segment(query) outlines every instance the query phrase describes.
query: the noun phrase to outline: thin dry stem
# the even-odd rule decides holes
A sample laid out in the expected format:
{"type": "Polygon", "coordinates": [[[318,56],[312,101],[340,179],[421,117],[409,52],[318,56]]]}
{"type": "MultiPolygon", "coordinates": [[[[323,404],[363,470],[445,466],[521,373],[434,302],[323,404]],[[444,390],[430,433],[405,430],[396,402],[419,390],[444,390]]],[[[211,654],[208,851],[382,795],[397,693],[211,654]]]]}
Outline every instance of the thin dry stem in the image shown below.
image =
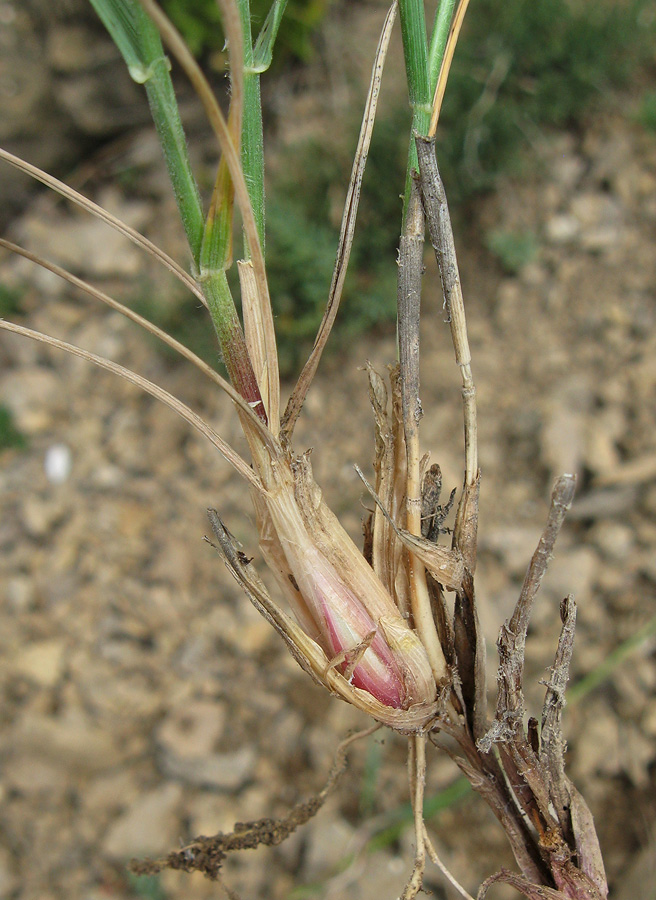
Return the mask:
{"type": "Polygon", "coordinates": [[[425,753],[426,741],[426,735],[414,735],[408,739],[408,769],[415,834],[415,859],[412,873],[401,895],[401,900],[413,900],[422,888],[425,865],[425,852],[423,807],[426,772],[426,757],[425,753]]]}
{"type": "Polygon", "coordinates": [[[243,478],[247,480],[259,493],[263,491],[261,483],[248,464],[196,413],[180,400],[159,386],[117,363],[76,346],[49,336],[35,330],[0,319],[0,329],[27,337],[86,360],[123,378],[162,402],[177,413],[210,441],[243,478]]]}
{"type": "Polygon", "coordinates": [[[271,445],[271,434],[262,421],[254,412],[252,408],[234,388],[231,384],[203,360],[174,338],[148,320],[97,288],[63,268],[5,239],[0,239],[0,246],[31,261],[54,274],[120,313],[160,340],[195,366],[223,390],[247,417],[267,444],[271,445]]]}
{"type": "Polygon", "coordinates": [[[188,49],[182,37],[156,3],[152,0],[139,0],[158,27],[165,42],[185,72],[203,105],[210,124],[217,138],[234,184],[236,197],[240,210],[244,229],[252,258],[258,291],[258,310],[261,317],[261,329],[265,342],[264,355],[267,360],[267,388],[261,392],[268,397],[267,418],[272,432],[277,435],[279,424],[280,385],[274,325],[263,253],[238,150],[235,145],[229,127],[207,80],[188,49]]]}
{"type": "Polygon", "coordinates": [[[0,147],[0,158],[46,186],[103,221],[141,247],[158,260],[173,274],[207,307],[207,302],[195,281],[180,265],[144,236],[80,193],[37,167],[30,164],[0,147]]]}
{"type": "Polygon", "coordinates": [[[239,147],[241,136],[244,95],[244,51],[242,27],[240,15],[235,0],[216,0],[221,14],[221,21],[229,51],[231,92],[229,121],[235,146],[239,147]]]}
{"type": "Polygon", "coordinates": [[[499,689],[495,721],[487,734],[479,742],[479,747],[486,753],[495,742],[504,739],[511,739],[519,732],[525,707],[522,682],[523,678],[525,645],[532,605],[545,573],[558,535],[573,498],[576,478],[572,475],[564,475],[557,480],[552,493],[551,504],[546,525],[527,571],[522,589],[511,619],[501,627],[498,643],[500,661],[497,679],[499,689]]]}
{"type": "Polygon", "coordinates": [[[437,164],[434,141],[417,136],[416,139],[424,206],[431,243],[434,249],[442,282],[446,309],[450,326],[457,364],[461,370],[464,419],[465,451],[465,483],[470,486],[476,483],[478,472],[476,393],[471,368],[471,356],[468,340],[464,305],[453,236],[446,195],[437,164]]]}
{"type": "Polygon", "coordinates": [[[546,526],[528,568],[519,598],[510,622],[512,632],[525,639],[533,603],[545,574],[549,562],[552,558],[554,546],[563,524],[566,515],[573,501],[576,482],[576,476],[566,473],[558,478],[552,491],[551,503],[546,526]]]}
{"type": "Polygon", "coordinates": [[[428,133],[430,140],[435,137],[445,91],[452,62],[460,32],[470,0],[460,0],[458,7],[452,21],[434,95],[432,115],[428,133]]]}
{"type": "Polygon", "coordinates": [[[438,583],[450,591],[461,591],[465,573],[462,556],[455,550],[438,545],[422,537],[418,537],[406,530],[398,527],[389,513],[385,508],[380,498],[359,467],[355,465],[355,470],[390,526],[404,547],[411,553],[427,568],[438,583]]]}
{"type": "Polygon", "coordinates": [[[336,260],[326,309],[316,337],[313,349],[304,367],[288,402],[283,419],[282,429],[287,439],[291,440],[294,427],[303,405],[337,315],[347,271],[353,239],[363,177],[366,165],[375,119],[382,75],[396,14],[397,4],[395,0],[386,16],[376,52],[369,88],[343,213],[336,260]]]}
{"type": "Polygon", "coordinates": [[[562,732],[562,711],[565,705],[565,691],[569,676],[569,669],[573,651],[576,620],[576,605],[571,594],[562,601],[560,610],[562,625],[556,655],[547,686],[544,703],[540,736],[541,740],[539,755],[540,761],[549,773],[549,790],[562,832],[567,840],[571,844],[572,832],[569,814],[570,803],[569,780],[565,773],[565,752],[566,746],[562,732]]]}
{"type": "MultiPolygon", "coordinates": [[[[486,879],[481,886],[477,895],[477,900],[485,900],[490,887],[497,883],[507,883],[529,900],[567,900],[571,896],[546,886],[534,883],[524,876],[509,871],[502,868],[498,873],[486,879]]],[[[589,896],[588,900],[596,900],[596,898],[589,896]]]]}
{"type": "MultiPolygon", "coordinates": [[[[418,185],[413,181],[404,230],[400,240],[398,284],[398,328],[404,428],[407,460],[406,489],[406,524],[408,532],[420,537],[422,504],[419,435],[419,422],[422,413],[419,397],[419,329],[421,282],[423,268],[424,222],[418,185]]],[[[426,649],[437,684],[447,678],[447,667],[433,618],[424,564],[414,552],[408,552],[408,568],[411,606],[414,625],[426,649]]]]}
{"type": "Polygon", "coordinates": [[[448,869],[441,859],[430,839],[425,824],[424,826],[424,837],[425,847],[429,857],[433,863],[461,896],[466,900],[475,900],[457,880],[448,869]]]}

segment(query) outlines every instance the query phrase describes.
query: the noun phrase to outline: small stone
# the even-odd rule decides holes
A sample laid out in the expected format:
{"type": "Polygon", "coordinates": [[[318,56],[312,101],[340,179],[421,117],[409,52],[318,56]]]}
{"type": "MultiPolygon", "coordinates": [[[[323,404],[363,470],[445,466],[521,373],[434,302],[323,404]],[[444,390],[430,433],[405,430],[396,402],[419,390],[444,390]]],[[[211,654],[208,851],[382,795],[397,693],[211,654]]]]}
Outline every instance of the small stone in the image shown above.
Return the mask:
{"type": "Polygon", "coordinates": [[[93,725],[84,714],[77,710],[69,710],[67,715],[57,718],[27,712],[10,733],[10,744],[14,754],[37,753],[43,756],[47,761],[79,774],[97,772],[118,764],[130,754],[113,739],[112,735],[93,725]]]}
{"type": "Polygon", "coordinates": [[[638,497],[638,491],[634,486],[624,488],[610,489],[599,489],[575,498],[574,502],[568,516],[569,521],[606,518],[615,518],[635,508],[638,497]]]}
{"type": "Polygon", "coordinates": [[[621,562],[625,561],[633,548],[635,542],[633,529],[619,522],[603,521],[595,524],[590,534],[591,541],[595,544],[603,559],[608,561],[621,562]]]}
{"type": "Polygon", "coordinates": [[[12,857],[8,849],[0,847],[0,897],[4,898],[8,898],[14,894],[20,884],[20,879],[15,869],[15,864],[12,860],[12,857]]]}
{"type": "Polygon", "coordinates": [[[597,702],[587,708],[587,714],[576,741],[572,743],[572,760],[574,777],[583,772],[589,778],[596,773],[611,776],[617,775],[621,770],[621,740],[616,717],[602,704],[597,702]]]}
{"type": "Polygon", "coordinates": [[[594,579],[599,566],[599,560],[597,554],[590,548],[585,546],[566,550],[557,545],[556,555],[548,570],[543,583],[543,590],[557,601],[571,593],[579,606],[588,603],[591,598],[594,579]]]}
{"type": "Polygon", "coordinates": [[[649,842],[636,853],[632,853],[630,865],[617,879],[616,888],[614,895],[615,900],[636,900],[636,898],[647,898],[653,894],[654,880],[654,860],[656,860],[656,841],[653,837],[653,825],[644,836],[649,842]]]}
{"type": "Polygon", "coordinates": [[[67,481],[70,475],[72,468],[72,456],[70,448],[65,444],[60,444],[53,445],[47,449],[44,461],[44,467],[47,479],[53,484],[60,485],[67,481]]]}
{"type": "Polygon", "coordinates": [[[110,826],[103,841],[102,849],[110,857],[121,859],[142,855],[160,855],[167,852],[177,841],[180,833],[179,809],[183,795],[183,788],[179,784],[168,783],[142,796],[110,826]]]}
{"type": "Polygon", "coordinates": [[[584,228],[593,228],[617,223],[622,216],[618,202],[606,193],[588,192],[575,195],[571,203],[571,212],[584,228]]]}
{"type": "Polygon", "coordinates": [[[190,784],[200,787],[226,791],[237,791],[253,777],[257,760],[257,756],[253,746],[247,745],[232,753],[218,753],[205,756],[179,757],[169,754],[163,755],[162,770],[171,777],[179,778],[190,784]]]}
{"type": "Polygon", "coordinates": [[[104,461],[92,470],[92,481],[95,486],[101,489],[110,490],[119,488],[125,482],[125,474],[124,470],[117,466],[104,461]]]}
{"type": "Polygon", "coordinates": [[[584,441],[583,422],[592,402],[592,389],[586,377],[571,377],[557,385],[550,396],[541,435],[541,456],[554,478],[564,473],[576,474],[580,471],[584,454],[584,441]]]}
{"type": "Polygon", "coordinates": [[[3,769],[3,777],[9,789],[19,792],[27,796],[41,795],[60,796],[68,786],[68,780],[62,776],[62,769],[56,763],[52,763],[35,753],[26,752],[9,758],[3,769]]]}
{"type": "Polygon", "coordinates": [[[51,427],[61,407],[61,399],[65,394],[62,378],[55,373],[42,367],[35,366],[10,373],[0,379],[0,395],[4,404],[11,410],[18,430],[29,435],[36,434],[51,427]]]}
{"type": "Polygon", "coordinates": [[[499,526],[494,531],[482,536],[478,549],[491,552],[498,556],[503,563],[503,569],[504,579],[508,576],[523,576],[539,541],[540,535],[540,527],[499,526]]]}
{"type": "Polygon", "coordinates": [[[164,752],[180,759],[199,759],[213,752],[223,732],[226,718],[226,711],[223,705],[201,700],[188,703],[170,712],[163,721],[157,731],[157,741],[164,752]]]}
{"type": "Polygon", "coordinates": [[[270,785],[265,789],[260,785],[254,784],[239,792],[238,796],[231,797],[211,791],[196,792],[190,796],[185,808],[185,814],[189,824],[187,833],[191,836],[214,834],[220,831],[225,833],[233,831],[236,822],[256,820],[269,815],[271,811],[270,785]]]}
{"type": "Polygon", "coordinates": [[[653,551],[649,550],[641,556],[638,563],[638,570],[655,585],[656,583],[656,559],[654,556],[653,551]]]}
{"type": "Polygon", "coordinates": [[[190,544],[182,536],[178,537],[172,535],[172,539],[164,541],[157,550],[157,554],[149,573],[151,579],[175,585],[182,589],[193,582],[196,556],[196,547],[193,552],[190,544]]]}
{"type": "Polygon", "coordinates": [[[563,244],[570,243],[575,240],[580,231],[580,227],[579,223],[575,217],[568,214],[561,213],[553,216],[546,222],[545,229],[546,238],[552,243],[557,244],[563,244]]]}
{"type": "Polygon", "coordinates": [[[650,782],[650,767],[654,759],[654,753],[653,742],[646,736],[631,722],[627,722],[622,725],[620,749],[622,768],[632,783],[637,787],[648,790],[650,782]]]}
{"type": "Polygon", "coordinates": [[[60,24],[49,31],[46,50],[49,63],[58,71],[69,74],[97,65],[97,55],[98,43],[88,28],[78,25],[66,25],[60,24]]]}
{"type": "Polygon", "coordinates": [[[193,836],[214,834],[219,831],[230,832],[234,827],[235,821],[249,818],[242,811],[241,804],[238,800],[238,810],[234,808],[233,804],[225,797],[212,792],[202,792],[198,796],[191,798],[188,805],[187,814],[189,825],[189,833],[193,836]]]}
{"type": "Polygon", "coordinates": [[[112,772],[105,776],[97,777],[86,787],[82,796],[82,802],[86,811],[94,817],[110,814],[115,815],[135,803],[139,794],[138,781],[138,775],[133,768],[123,768],[116,772],[112,772]]]}
{"type": "MultiPolygon", "coordinates": [[[[24,231],[29,231],[29,240],[37,242],[44,247],[43,254],[56,259],[59,264],[75,272],[82,272],[99,277],[129,277],[137,275],[141,268],[142,257],[137,247],[125,239],[125,237],[99,220],[79,215],[72,215],[68,217],[58,216],[56,224],[45,216],[25,223],[24,231]]],[[[143,226],[148,213],[145,205],[126,202],[116,213],[120,218],[135,227],[143,226]]]]}
{"type": "Polygon", "coordinates": [[[641,725],[644,732],[653,739],[656,738],[656,704],[651,703],[646,705],[644,714],[642,720],[641,725]]]}
{"type": "Polygon", "coordinates": [[[7,606],[17,613],[25,613],[33,606],[36,598],[36,590],[33,580],[26,576],[17,575],[7,580],[5,596],[7,606]]]}
{"type": "Polygon", "coordinates": [[[320,816],[308,827],[306,852],[305,857],[305,877],[311,880],[321,879],[335,873],[352,851],[355,834],[354,829],[347,822],[340,818],[328,819],[320,816]]]}
{"type": "Polygon", "coordinates": [[[66,647],[65,641],[58,639],[52,639],[24,645],[14,659],[13,669],[16,674],[27,678],[42,687],[47,688],[54,687],[59,681],[63,672],[64,658],[66,647]]]}
{"type": "Polygon", "coordinates": [[[617,472],[621,462],[617,444],[622,431],[626,432],[626,424],[620,412],[621,423],[619,429],[612,427],[611,419],[616,417],[597,415],[589,419],[586,423],[584,458],[586,468],[596,476],[612,475],[617,472]]]}
{"type": "Polygon", "coordinates": [[[559,154],[555,159],[552,165],[552,171],[555,179],[558,183],[565,191],[570,192],[575,188],[586,168],[586,164],[583,158],[579,155],[572,152],[559,154]]]}
{"type": "Polygon", "coordinates": [[[359,900],[379,900],[383,897],[400,897],[408,877],[408,868],[407,859],[387,852],[381,852],[374,854],[368,855],[363,872],[358,880],[358,884],[361,889],[358,894],[359,900]]]}
{"type": "Polygon", "coordinates": [[[23,524],[27,533],[30,537],[39,539],[51,534],[56,524],[64,517],[66,510],[61,496],[54,499],[44,499],[37,495],[29,495],[24,502],[22,510],[22,516],[23,524]]]}

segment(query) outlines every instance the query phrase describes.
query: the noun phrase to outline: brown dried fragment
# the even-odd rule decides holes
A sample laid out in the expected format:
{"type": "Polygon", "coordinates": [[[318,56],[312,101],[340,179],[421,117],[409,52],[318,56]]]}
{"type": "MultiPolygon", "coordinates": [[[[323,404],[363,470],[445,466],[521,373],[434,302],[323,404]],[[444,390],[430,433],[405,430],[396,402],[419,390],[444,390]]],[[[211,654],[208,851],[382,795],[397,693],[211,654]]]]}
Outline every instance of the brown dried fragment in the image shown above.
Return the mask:
{"type": "Polygon", "coordinates": [[[421,529],[422,537],[433,543],[437,542],[439,535],[449,533],[450,529],[442,527],[453,506],[455,496],[457,488],[453,489],[446,504],[439,504],[442,486],[442,477],[441,470],[438,464],[433,464],[426,471],[422,480],[422,505],[421,518],[422,522],[421,529]]]}
{"type": "Polygon", "coordinates": [[[186,872],[199,871],[212,880],[218,879],[223,862],[229,853],[255,848],[259,846],[277,846],[317,814],[336,787],[340,777],[346,768],[347,761],[346,752],[351,744],[375,732],[381,726],[375,725],[365,730],[355,733],[340,743],[335,754],[335,759],[324,788],[317,794],[293,807],[287,815],[278,819],[263,818],[243,823],[237,821],[232,832],[226,834],[219,832],[212,836],[198,836],[185,846],[158,859],[131,860],[129,870],[138,875],[152,875],[167,869],[181,870],[186,872]]]}
{"type": "Polygon", "coordinates": [[[393,529],[397,537],[405,547],[419,559],[438,583],[448,590],[457,591],[461,589],[465,573],[465,568],[461,554],[456,550],[434,544],[426,539],[412,534],[405,529],[397,526],[374,489],[369,483],[358,466],[355,466],[356,471],[379,508],[393,529]]]}

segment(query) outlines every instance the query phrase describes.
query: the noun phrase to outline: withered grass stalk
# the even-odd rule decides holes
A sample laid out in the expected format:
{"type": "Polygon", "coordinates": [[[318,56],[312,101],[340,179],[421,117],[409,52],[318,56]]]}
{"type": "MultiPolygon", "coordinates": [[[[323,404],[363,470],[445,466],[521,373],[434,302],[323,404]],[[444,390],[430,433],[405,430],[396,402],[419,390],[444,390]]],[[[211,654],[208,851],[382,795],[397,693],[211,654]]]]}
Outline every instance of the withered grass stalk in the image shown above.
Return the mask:
{"type": "Polygon", "coordinates": [[[442,0],[430,40],[421,0],[400,0],[391,6],[382,27],[343,216],[335,267],[324,316],[313,348],[282,414],[273,315],[266,274],[259,76],[267,67],[285,2],[274,2],[268,21],[254,46],[247,0],[219,0],[230,53],[231,108],[225,117],[198,64],[154,0],[92,0],[138,81],[146,87],[189,243],[191,275],[138,233],[57,180],[2,150],[0,158],[47,185],[130,238],[165,265],[209,310],[229,375],[230,383],[167,334],[92,285],[7,240],[0,245],[44,267],[137,323],[181,354],[231,398],[251,453],[245,460],[194,411],[159,386],[109,360],[18,324],[0,321],[0,328],[70,352],[117,374],[161,400],[208,438],[251,488],[262,558],[275,577],[284,606],[270,595],[255,567],[214,509],[208,510],[216,549],[252,603],[279,634],[296,660],[315,682],[372,717],[377,724],[341,744],[336,765],[323,791],[279,820],[264,819],[236,826],[234,833],[199,838],[159,859],[134,864],[135,872],[156,872],[169,866],[221,878],[223,860],[232,851],[279,843],[318,812],[343,769],[346,745],[383,725],[408,736],[408,773],[415,828],[415,860],[401,898],[410,900],[421,891],[427,855],[463,897],[472,898],[444,867],[426,829],[423,812],[428,743],[448,753],[497,816],[511,845],[520,872],[501,871],[487,879],[477,895],[482,900],[493,883],[504,880],[530,899],[605,900],[607,885],[591,813],[564,772],[563,706],[573,642],[576,607],[571,596],[561,606],[562,629],[540,722],[526,715],[523,687],[525,641],[531,608],[573,494],[574,478],[566,474],[555,485],[547,526],[533,558],[513,616],[501,628],[497,707],[491,724],[486,709],[485,650],[474,586],[480,481],[477,444],[476,399],[461,286],[446,196],[437,165],[434,137],[449,69],[468,0],[442,0]],[[354,233],[361,185],[375,119],[383,68],[397,11],[400,18],[413,123],[399,256],[398,299],[399,360],[387,382],[367,364],[376,438],[373,486],[360,474],[376,505],[365,523],[365,549],[361,553],[328,507],[312,474],[309,455],[293,451],[294,429],[338,311],[354,233]],[[440,540],[453,497],[442,507],[440,467],[430,464],[420,445],[419,327],[426,226],[435,253],[462,389],[464,436],[464,477],[450,544],[440,540]],[[204,213],[186,151],[160,35],[196,90],[222,151],[208,212],[204,213]],[[235,202],[242,216],[244,253],[237,264],[243,317],[240,321],[226,276],[233,259],[233,215],[235,202]]]}

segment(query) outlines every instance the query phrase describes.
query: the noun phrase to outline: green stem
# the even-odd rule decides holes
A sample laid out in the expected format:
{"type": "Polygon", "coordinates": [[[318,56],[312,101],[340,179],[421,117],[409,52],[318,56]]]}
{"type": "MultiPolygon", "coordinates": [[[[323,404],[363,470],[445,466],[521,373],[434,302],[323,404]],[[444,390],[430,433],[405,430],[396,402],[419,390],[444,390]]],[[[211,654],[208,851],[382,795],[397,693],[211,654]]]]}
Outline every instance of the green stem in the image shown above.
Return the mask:
{"type": "Polygon", "coordinates": [[[412,172],[418,168],[415,142],[412,136],[416,130],[422,134],[426,133],[430,125],[431,107],[431,96],[429,80],[427,34],[423,0],[399,0],[399,11],[409,100],[412,111],[412,122],[404,196],[403,223],[405,222],[412,184],[412,172]]]}
{"type": "Polygon", "coordinates": [[[406,213],[410,197],[412,172],[418,168],[414,133],[427,137],[430,125],[433,97],[444,55],[456,0],[441,0],[437,9],[432,37],[428,46],[423,0],[399,0],[399,6],[409,99],[412,110],[412,119],[404,197],[403,224],[406,219],[406,213]]]}
{"type": "Polygon", "coordinates": [[[430,96],[428,74],[428,49],[423,0],[399,0],[399,10],[410,105],[414,109],[430,102],[430,96]]]}

